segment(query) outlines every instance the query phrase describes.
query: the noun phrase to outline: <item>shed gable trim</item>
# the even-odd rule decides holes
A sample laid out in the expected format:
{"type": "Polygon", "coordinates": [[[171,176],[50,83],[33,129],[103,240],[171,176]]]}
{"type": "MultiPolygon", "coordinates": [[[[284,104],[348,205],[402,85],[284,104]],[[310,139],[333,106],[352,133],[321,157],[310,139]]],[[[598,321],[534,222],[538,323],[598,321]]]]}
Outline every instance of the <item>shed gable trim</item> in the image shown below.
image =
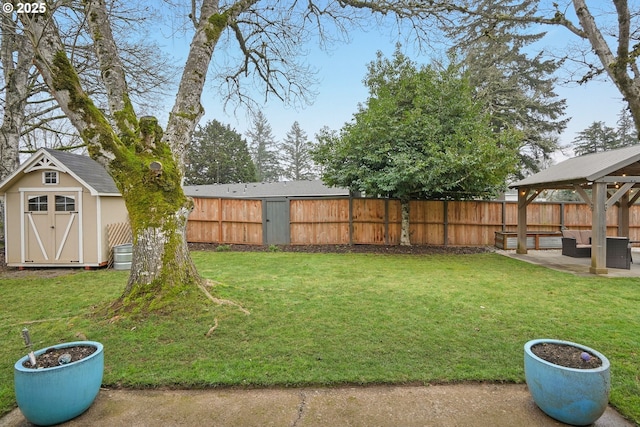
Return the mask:
{"type": "Polygon", "coordinates": [[[34,154],[16,170],[0,183],[0,195],[4,193],[9,186],[14,184],[26,173],[35,171],[48,169],[66,173],[87,189],[92,196],[121,196],[115,183],[104,167],[92,160],[88,157],[49,149],[45,148],[41,148],[34,154]]]}
{"type": "Polygon", "coordinates": [[[30,166],[24,169],[23,173],[29,173],[34,171],[43,170],[53,170],[65,173],[67,173],[66,168],[60,166],[45,154],[41,158],[30,166]]]}

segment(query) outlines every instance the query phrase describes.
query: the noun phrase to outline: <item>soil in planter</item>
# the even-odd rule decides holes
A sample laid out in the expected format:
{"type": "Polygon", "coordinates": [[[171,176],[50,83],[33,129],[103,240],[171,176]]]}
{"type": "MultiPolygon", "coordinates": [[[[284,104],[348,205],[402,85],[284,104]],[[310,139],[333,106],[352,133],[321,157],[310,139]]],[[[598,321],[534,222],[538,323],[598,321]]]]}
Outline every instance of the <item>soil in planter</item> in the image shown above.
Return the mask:
{"type": "Polygon", "coordinates": [[[544,360],[554,364],[569,368],[584,369],[593,369],[602,366],[602,360],[594,355],[579,348],[570,345],[550,343],[540,343],[531,347],[531,351],[537,356],[544,360]],[[583,353],[587,353],[589,356],[588,360],[583,359],[583,353]]]}
{"type": "Polygon", "coordinates": [[[73,347],[59,348],[50,348],[40,355],[36,356],[36,368],[32,365],[29,359],[23,362],[23,367],[37,369],[54,367],[61,365],[59,358],[67,353],[72,358],[67,363],[75,362],[89,356],[97,350],[94,346],[71,346],[73,347]]]}

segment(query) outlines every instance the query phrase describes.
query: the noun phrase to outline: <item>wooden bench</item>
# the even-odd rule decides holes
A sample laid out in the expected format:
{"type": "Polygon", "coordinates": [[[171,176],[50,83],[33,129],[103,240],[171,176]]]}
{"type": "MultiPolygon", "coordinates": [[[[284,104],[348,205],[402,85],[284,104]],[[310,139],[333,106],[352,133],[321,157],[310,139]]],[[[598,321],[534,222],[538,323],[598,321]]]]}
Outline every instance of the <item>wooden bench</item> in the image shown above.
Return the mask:
{"type": "MultiPolygon", "coordinates": [[[[527,249],[533,249],[537,250],[542,249],[562,249],[562,232],[544,231],[527,231],[527,249]]],[[[495,234],[495,246],[501,249],[517,249],[517,232],[496,231],[495,234]]]]}

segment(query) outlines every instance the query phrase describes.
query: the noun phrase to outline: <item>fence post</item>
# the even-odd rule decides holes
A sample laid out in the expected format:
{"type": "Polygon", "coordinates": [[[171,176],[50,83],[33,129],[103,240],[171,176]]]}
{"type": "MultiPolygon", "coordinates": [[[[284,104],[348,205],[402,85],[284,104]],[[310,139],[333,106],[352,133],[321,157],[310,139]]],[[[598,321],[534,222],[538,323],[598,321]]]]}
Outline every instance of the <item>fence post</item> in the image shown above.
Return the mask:
{"type": "Polygon", "coordinates": [[[385,237],[385,245],[389,245],[389,198],[385,198],[385,211],[384,215],[385,215],[384,221],[385,237]]]}
{"type": "Polygon", "coordinates": [[[349,226],[349,245],[353,245],[353,198],[351,192],[349,195],[349,210],[348,214],[349,226]]]}
{"type": "Polygon", "coordinates": [[[223,243],[223,214],[222,209],[223,207],[222,198],[219,198],[218,201],[218,243],[221,244],[223,243]]]}
{"type": "Polygon", "coordinates": [[[443,235],[444,240],[444,246],[448,246],[449,239],[448,236],[448,224],[449,226],[448,219],[448,202],[446,199],[443,204],[444,228],[443,226],[444,236],[443,235]]]}

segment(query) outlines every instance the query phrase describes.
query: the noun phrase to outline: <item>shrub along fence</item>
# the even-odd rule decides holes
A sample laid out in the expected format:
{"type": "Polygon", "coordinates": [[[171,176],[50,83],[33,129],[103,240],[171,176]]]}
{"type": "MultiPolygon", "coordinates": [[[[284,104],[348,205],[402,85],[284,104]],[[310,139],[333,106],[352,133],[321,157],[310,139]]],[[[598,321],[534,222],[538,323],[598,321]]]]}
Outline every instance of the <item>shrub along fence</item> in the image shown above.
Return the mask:
{"type": "MultiPolygon", "coordinates": [[[[368,198],[294,198],[262,199],[194,198],[195,207],[189,218],[186,237],[189,242],[262,245],[268,244],[317,245],[342,244],[369,244],[396,245],[400,243],[401,209],[399,200],[368,198]]],[[[497,232],[517,232],[517,202],[503,201],[461,201],[417,200],[410,203],[411,240],[413,244],[432,245],[484,246],[494,245],[497,232]]],[[[530,204],[527,208],[528,232],[558,232],[564,227],[571,229],[591,229],[591,210],[585,203],[569,202],[541,202],[530,204]]],[[[640,240],[640,206],[634,205],[630,211],[630,240],[640,240]]],[[[613,205],[607,212],[607,235],[617,236],[618,208],[613,205]]]]}

